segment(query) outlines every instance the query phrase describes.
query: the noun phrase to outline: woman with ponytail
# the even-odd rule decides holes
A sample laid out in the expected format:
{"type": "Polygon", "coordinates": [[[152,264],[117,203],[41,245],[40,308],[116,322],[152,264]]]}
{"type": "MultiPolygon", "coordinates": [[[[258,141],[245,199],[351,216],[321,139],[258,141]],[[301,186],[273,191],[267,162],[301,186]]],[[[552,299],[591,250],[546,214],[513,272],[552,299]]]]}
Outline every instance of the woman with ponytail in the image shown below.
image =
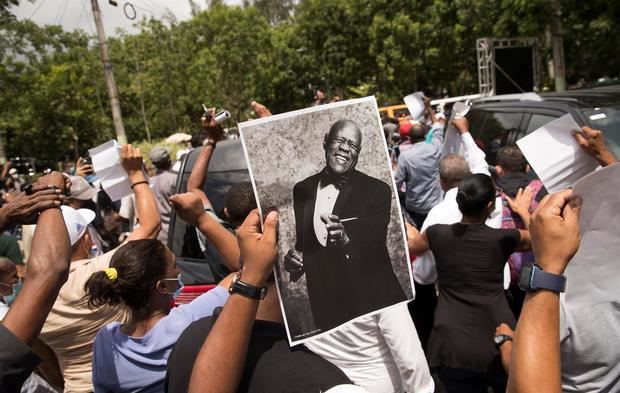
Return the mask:
{"type": "Polygon", "coordinates": [[[112,322],[99,331],[93,346],[93,383],[95,392],[125,392],[130,391],[163,392],[168,357],[180,334],[193,321],[211,315],[216,308],[223,306],[228,297],[229,281],[202,295],[187,305],[171,308],[172,301],[182,288],[181,274],[176,264],[176,256],[157,239],[133,240],[120,247],[113,257],[108,268],[93,274],[85,285],[89,307],[124,305],[130,310],[127,323],[112,322]]]}
{"type": "MultiPolygon", "coordinates": [[[[483,174],[475,174],[464,178],[459,186],[456,200],[463,219],[459,223],[450,225],[432,225],[422,234],[408,227],[409,248],[411,252],[418,255],[430,249],[434,255],[437,267],[439,296],[433,328],[428,344],[427,355],[429,364],[438,374],[447,392],[487,392],[489,387],[496,393],[505,391],[507,378],[502,368],[500,354],[493,341],[495,328],[504,322],[514,329],[516,322],[505,296],[503,286],[503,269],[508,258],[514,251],[530,249],[530,238],[528,230],[506,229],[492,229],[484,223],[494,209],[496,189],[491,177],[483,174]]],[[[529,222],[529,217],[525,217],[524,222],[529,222]]]]}

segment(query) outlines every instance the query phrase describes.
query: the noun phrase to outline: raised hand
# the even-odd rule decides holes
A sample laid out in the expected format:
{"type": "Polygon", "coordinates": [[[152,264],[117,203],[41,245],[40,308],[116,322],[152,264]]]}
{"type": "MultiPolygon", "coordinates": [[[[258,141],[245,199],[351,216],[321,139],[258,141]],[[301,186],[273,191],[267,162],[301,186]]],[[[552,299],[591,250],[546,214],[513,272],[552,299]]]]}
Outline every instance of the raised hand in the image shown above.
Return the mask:
{"type": "Polygon", "coordinates": [[[531,220],[530,229],[533,250],[537,263],[546,271],[556,274],[562,274],[567,265],[578,249],[580,241],[579,216],[582,200],[578,198],[572,198],[572,190],[568,189],[561,192],[545,196],[532,216],[531,220]]]}
{"type": "Polygon", "coordinates": [[[531,203],[532,197],[532,190],[528,187],[524,188],[519,188],[517,193],[514,199],[507,196],[508,205],[512,211],[518,214],[522,217],[525,215],[529,214],[529,208],[531,203]]]}
{"type": "Polygon", "coordinates": [[[222,126],[217,124],[215,120],[215,114],[216,116],[215,108],[210,108],[201,118],[201,125],[203,129],[206,133],[206,139],[215,143],[223,139],[224,133],[222,126]]]}
{"type": "Polygon", "coordinates": [[[198,194],[189,192],[187,193],[172,195],[169,199],[177,214],[181,219],[193,226],[198,226],[198,221],[202,214],[206,214],[204,208],[201,198],[198,194]]]}
{"type": "Polygon", "coordinates": [[[35,185],[33,185],[29,192],[22,192],[15,194],[4,204],[0,210],[0,227],[4,228],[9,225],[22,224],[30,224],[36,222],[37,214],[49,208],[59,207],[63,203],[66,187],[70,186],[70,182],[67,184],[65,177],[59,172],[53,172],[40,178],[35,185]]]}
{"type": "Polygon", "coordinates": [[[573,135],[583,150],[597,160],[601,166],[608,166],[618,161],[607,148],[604,141],[604,136],[602,131],[583,126],[581,130],[574,130],[573,135]]]}
{"type": "Polygon", "coordinates": [[[272,115],[269,109],[267,108],[263,105],[255,101],[251,101],[251,106],[252,110],[256,113],[259,118],[262,118],[267,117],[272,115]]]}
{"type": "Polygon", "coordinates": [[[243,281],[249,284],[262,287],[272,271],[275,261],[277,253],[276,240],[277,242],[277,231],[278,213],[272,210],[267,216],[264,223],[262,232],[260,226],[260,217],[257,210],[254,209],[239,228],[237,232],[237,238],[241,256],[243,263],[243,281]]]}
{"type": "Polygon", "coordinates": [[[131,144],[127,144],[122,146],[121,151],[121,164],[127,173],[129,178],[132,182],[136,180],[131,178],[138,176],[142,178],[143,177],[142,170],[143,162],[143,158],[141,152],[139,148],[134,148],[131,144]]]}

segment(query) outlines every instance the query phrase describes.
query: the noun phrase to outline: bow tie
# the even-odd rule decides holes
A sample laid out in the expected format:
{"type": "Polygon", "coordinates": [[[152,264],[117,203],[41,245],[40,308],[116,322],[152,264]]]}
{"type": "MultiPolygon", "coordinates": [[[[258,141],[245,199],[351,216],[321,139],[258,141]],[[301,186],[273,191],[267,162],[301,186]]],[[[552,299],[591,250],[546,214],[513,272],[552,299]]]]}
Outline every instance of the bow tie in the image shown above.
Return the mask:
{"type": "Polygon", "coordinates": [[[324,187],[331,184],[335,187],[339,189],[347,183],[351,176],[348,173],[340,175],[330,173],[326,170],[323,170],[320,179],[320,185],[324,187]]]}

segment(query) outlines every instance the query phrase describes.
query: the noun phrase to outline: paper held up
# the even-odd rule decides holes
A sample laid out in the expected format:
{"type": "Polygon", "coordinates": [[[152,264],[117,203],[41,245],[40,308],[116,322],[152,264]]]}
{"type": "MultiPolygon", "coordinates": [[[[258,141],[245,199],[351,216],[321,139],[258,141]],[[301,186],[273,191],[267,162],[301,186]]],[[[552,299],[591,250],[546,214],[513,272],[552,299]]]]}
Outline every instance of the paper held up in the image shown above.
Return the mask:
{"type": "Polygon", "coordinates": [[[464,156],[466,151],[458,132],[452,122],[452,120],[459,119],[465,117],[470,110],[471,106],[466,103],[456,101],[458,102],[454,103],[446,132],[444,138],[444,144],[442,150],[442,158],[448,154],[456,154],[464,156]]]}
{"type": "Polygon", "coordinates": [[[417,120],[423,116],[425,107],[423,99],[424,97],[424,93],[419,91],[420,92],[415,92],[404,97],[403,100],[407,106],[408,109],[413,120],[417,120]]]}
{"type": "Polygon", "coordinates": [[[108,195],[112,201],[117,201],[124,197],[132,194],[131,185],[126,172],[120,163],[121,153],[121,145],[115,140],[111,140],[101,145],[89,150],[93,165],[93,169],[101,181],[101,186],[108,195]]]}
{"type": "Polygon", "coordinates": [[[569,264],[565,273],[569,280],[564,304],[574,308],[599,304],[605,302],[615,302],[620,296],[620,288],[617,284],[617,279],[620,268],[617,263],[620,252],[620,203],[617,192],[620,187],[620,164],[614,164],[601,169],[579,180],[574,186],[573,195],[583,199],[580,216],[581,243],[578,251],[569,264]]]}
{"type": "Polygon", "coordinates": [[[581,128],[575,121],[569,113],[543,126],[516,142],[530,165],[550,193],[557,192],[575,184],[578,180],[594,171],[599,166],[596,160],[583,151],[572,135],[573,130],[580,130],[581,128]]]}

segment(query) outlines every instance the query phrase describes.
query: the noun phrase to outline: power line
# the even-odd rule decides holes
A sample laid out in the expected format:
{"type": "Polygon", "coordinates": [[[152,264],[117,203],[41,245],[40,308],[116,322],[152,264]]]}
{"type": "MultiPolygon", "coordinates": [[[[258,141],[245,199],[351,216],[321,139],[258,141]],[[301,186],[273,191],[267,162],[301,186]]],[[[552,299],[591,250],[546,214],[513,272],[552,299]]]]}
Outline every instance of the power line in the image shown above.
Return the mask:
{"type": "Polygon", "coordinates": [[[64,8],[63,9],[62,14],[59,20],[56,24],[57,24],[61,25],[65,15],[67,7],[69,3],[69,1],[65,0],[64,8]]]}
{"type": "Polygon", "coordinates": [[[88,28],[91,34],[93,35],[95,34],[94,31],[92,24],[93,23],[88,14],[87,7],[86,7],[84,2],[89,0],[81,0],[82,10],[83,10],[82,15],[85,15],[86,17],[88,28]]]}
{"type": "Polygon", "coordinates": [[[28,19],[30,19],[31,20],[32,18],[37,12],[41,7],[42,5],[45,1],[46,0],[40,0],[40,2],[36,8],[34,10],[28,19]]]}

